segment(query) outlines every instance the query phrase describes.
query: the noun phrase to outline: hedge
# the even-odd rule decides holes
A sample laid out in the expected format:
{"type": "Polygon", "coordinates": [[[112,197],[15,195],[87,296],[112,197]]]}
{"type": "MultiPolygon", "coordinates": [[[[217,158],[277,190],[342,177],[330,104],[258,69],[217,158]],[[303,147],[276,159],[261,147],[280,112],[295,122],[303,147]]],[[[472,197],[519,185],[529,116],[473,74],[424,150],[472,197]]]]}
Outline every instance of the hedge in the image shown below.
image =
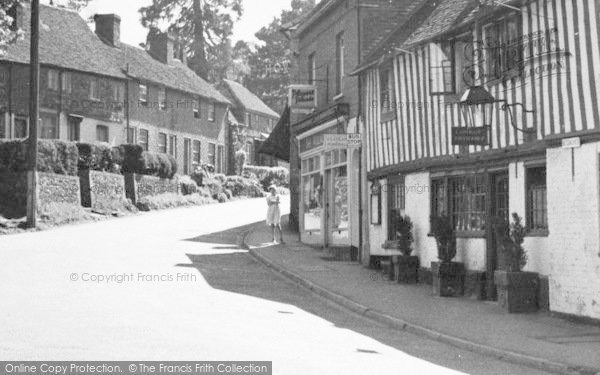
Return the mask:
{"type": "Polygon", "coordinates": [[[122,165],[122,171],[125,173],[132,173],[152,176],[156,176],[161,178],[172,179],[177,172],[178,166],[174,157],[164,154],[144,151],[142,147],[138,145],[130,145],[128,144],[119,146],[120,151],[123,160],[122,165]]]}
{"type": "Polygon", "coordinates": [[[106,143],[77,143],[77,147],[79,152],[79,159],[78,166],[79,170],[90,170],[102,172],[108,172],[119,173],[123,162],[123,154],[121,149],[116,147],[112,148],[106,143]]]}
{"type": "MultiPolygon", "coordinates": [[[[76,143],[57,140],[38,140],[37,170],[40,172],[53,173],[67,175],[77,175],[79,154],[76,143]]],[[[8,172],[19,173],[26,172],[30,169],[27,157],[27,150],[28,140],[11,140],[9,141],[0,141],[0,172],[4,173],[8,172]]]]}
{"type": "Polygon", "coordinates": [[[254,166],[248,165],[244,167],[242,175],[247,178],[251,178],[255,176],[260,182],[264,190],[268,190],[268,187],[274,184],[278,186],[285,187],[289,187],[289,181],[290,177],[288,169],[281,167],[270,167],[254,166]]]}
{"type": "Polygon", "coordinates": [[[260,184],[256,180],[248,179],[243,177],[237,176],[228,176],[223,187],[231,192],[234,197],[242,197],[256,198],[264,196],[264,192],[260,184]]]}

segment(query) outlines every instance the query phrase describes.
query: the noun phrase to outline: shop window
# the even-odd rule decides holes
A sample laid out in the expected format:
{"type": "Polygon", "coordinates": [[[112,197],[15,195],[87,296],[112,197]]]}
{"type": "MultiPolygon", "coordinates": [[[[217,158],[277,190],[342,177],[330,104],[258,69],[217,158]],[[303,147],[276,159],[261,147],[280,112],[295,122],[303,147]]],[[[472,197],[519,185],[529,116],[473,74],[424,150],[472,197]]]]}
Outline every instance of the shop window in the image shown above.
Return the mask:
{"type": "Polygon", "coordinates": [[[445,180],[436,180],[432,181],[432,202],[431,213],[432,217],[441,216],[449,216],[458,232],[474,232],[478,233],[485,230],[486,218],[486,187],[484,175],[470,175],[468,176],[455,177],[445,180]]]}
{"type": "Polygon", "coordinates": [[[159,153],[163,153],[166,154],[167,152],[167,134],[163,133],[159,133],[158,138],[158,149],[159,153]]]}
{"type": "Polygon", "coordinates": [[[146,151],[148,151],[149,147],[149,134],[148,130],[144,129],[139,129],[138,144],[146,151]]]}
{"type": "Polygon", "coordinates": [[[323,205],[322,196],[322,179],[320,173],[313,173],[302,177],[302,188],[304,220],[303,227],[304,231],[317,232],[321,230],[321,221],[323,205]]]}
{"type": "Polygon", "coordinates": [[[109,130],[108,126],[102,125],[97,125],[96,128],[96,140],[99,142],[103,142],[108,143],[109,141],[109,130]]]}
{"type": "Polygon", "coordinates": [[[388,198],[389,200],[388,205],[389,209],[388,214],[388,225],[389,231],[388,240],[393,241],[398,239],[398,235],[397,218],[402,214],[405,209],[405,182],[403,177],[394,177],[389,180],[388,185],[388,198]]]}
{"type": "Polygon", "coordinates": [[[40,117],[41,123],[40,121],[39,134],[40,138],[45,139],[58,139],[58,119],[57,115],[49,114],[41,114],[40,117]]]}
{"type": "Polygon", "coordinates": [[[526,173],[527,212],[526,222],[528,230],[532,232],[539,232],[543,233],[548,231],[548,220],[547,197],[547,184],[546,167],[537,167],[533,168],[527,168],[526,173]]]}

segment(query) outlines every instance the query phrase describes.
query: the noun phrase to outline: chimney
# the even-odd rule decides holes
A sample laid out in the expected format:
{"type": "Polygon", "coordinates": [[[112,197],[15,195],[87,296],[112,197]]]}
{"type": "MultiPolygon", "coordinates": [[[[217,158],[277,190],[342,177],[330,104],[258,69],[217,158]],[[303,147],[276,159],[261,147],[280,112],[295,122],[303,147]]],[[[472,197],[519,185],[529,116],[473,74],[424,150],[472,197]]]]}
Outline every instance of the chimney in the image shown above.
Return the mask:
{"type": "Polygon", "coordinates": [[[11,30],[15,31],[23,27],[24,19],[24,9],[22,4],[20,3],[15,3],[7,12],[8,16],[10,16],[13,20],[11,27],[11,30]]]}
{"type": "Polygon", "coordinates": [[[97,14],[94,16],[95,26],[95,31],[98,36],[106,43],[115,47],[120,47],[120,29],[121,19],[118,15],[114,14],[97,14]]]}
{"type": "Polygon", "coordinates": [[[147,47],[150,54],[157,60],[165,64],[172,64],[174,57],[174,38],[170,35],[168,33],[164,33],[159,30],[153,27],[149,32],[147,39],[147,47]]]}

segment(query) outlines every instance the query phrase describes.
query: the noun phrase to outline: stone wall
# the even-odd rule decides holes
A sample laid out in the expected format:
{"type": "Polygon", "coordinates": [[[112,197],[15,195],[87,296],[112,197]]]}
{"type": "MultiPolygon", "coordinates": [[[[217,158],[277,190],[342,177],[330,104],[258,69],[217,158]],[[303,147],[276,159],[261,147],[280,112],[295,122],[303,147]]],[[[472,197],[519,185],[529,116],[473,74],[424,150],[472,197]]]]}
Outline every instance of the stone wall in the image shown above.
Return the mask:
{"type": "Polygon", "coordinates": [[[125,183],[126,197],[129,199],[135,204],[141,199],[148,196],[152,196],[170,193],[177,194],[179,193],[179,184],[177,179],[167,180],[169,179],[161,179],[157,177],[134,174],[125,174],[125,183]]]}
{"type": "Polygon", "coordinates": [[[79,175],[81,187],[81,202],[84,207],[90,207],[97,210],[101,210],[121,204],[126,200],[124,175],[93,171],[80,171],[79,175]]]}
{"type": "Polygon", "coordinates": [[[26,215],[27,193],[27,173],[2,173],[0,176],[0,215],[11,219],[16,218],[20,218],[26,215]]]}

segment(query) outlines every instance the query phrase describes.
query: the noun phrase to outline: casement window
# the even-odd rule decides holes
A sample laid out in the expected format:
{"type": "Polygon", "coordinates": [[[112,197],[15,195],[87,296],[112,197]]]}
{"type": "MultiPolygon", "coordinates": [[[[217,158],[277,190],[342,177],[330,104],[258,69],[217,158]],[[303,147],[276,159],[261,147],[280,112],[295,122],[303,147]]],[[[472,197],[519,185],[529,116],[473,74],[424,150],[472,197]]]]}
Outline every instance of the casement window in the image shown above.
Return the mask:
{"type": "Polygon", "coordinates": [[[479,174],[465,176],[455,177],[446,179],[432,180],[431,197],[432,201],[431,208],[431,216],[449,216],[453,223],[457,232],[481,232],[485,230],[486,220],[486,192],[485,175],[479,174]]]}
{"type": "Polygon", "coordinates": [[[208,121],[214,122],[215,120],[215,104],[213,103],[208,103],[207,113],[208,117],[208,121]]]}
{"type": "Polygon", "coordinates": [[[382,121],[386,121],[385,114],[394,113],[395,105],[394,84],[393,80],[394,76],[391,66],[381,68],[379,76],[380,80],[380,107],[382,115],[382,121]]]}
{"type": "Polygon", "coordinates": [[[62,89],[65,94],[71,94],[73,89],[72,84],[72,74],[69,72],[63,72],[62,75],[62,89]]]}
{"type": "Polygon", "coordinates": [[[97,125],[96,128],[96,140],[99,142],[103,142],[108,143],[109,141],[109,130],[108,126],[102,125],[97,125]]]}
{"type": "Polygon", "coordinates": [[[16,117],[14,120],[14,128],[13,135],[15,139],[18,139],[27,138],[29,133],[28,132],[28,120],[25,118],[16,117]]]}
{"type": "Polygon", "coordinates": [[[201,163],[201,142],[198,140],[194,140],[192,146],[192,164],[194,168],[199,167],[201,163]]]}
{"type": "Polygon", "coordinates": [[[43,139],[58,139],[59,135],[58,116],[54,114],[40,113],[40,118],[39,137],[43,139]]]}
{"type": "Polygon", "coordinates": [[[160,88],[158,91],[158,105],[160,110],[162,111],[166,111],[167,107],[167,103],[166,101],[167,99],[166,88],[160,88]]]}
{"type": "Polygon", "coordinates": [[[170,136],[169,137],[169,155],[173,156],[174,158],[178,158],[177,137],[173,135],[172,135],[170,136]]]}
{"type": "Polygon", "coordinates": [[[134,127],[129,127],[127,131],[127,142],[130,144],[137,144],[137,129],[134,127]]]}
{"type": "Polygon", "coordinates": [[[406,198],[405,193],[406,191],[404,177],[399,176],[392,178],[388,181],[388,197],[389,201],[388,206],[389,207],[388,216],[389,224],[388,226],[389,230],[388,239],[391,241],[398,240],[398,233],[397,218],[402,214],[405,209],[406,198]]]}
{"type": "Polygon", "coordinates": [[[523,62],[523,54],[524,50],[523,45],[519,38],[522,28],[520,17],[514,15],[510,17],[484,27],[484,45],[486,64],[485,78],[489,80],[500,78],[508,74],[515,69],[520,69],[523,62]]]}
{"type": "Polygon", "coordinates": [[[456,67],[455,50],[455,45],[454,41],[446,41],[439,43],[430,43],[430,90],[432,95],[441,94],[452,94],[456,92],[456,86],[455,82],[456,76],[455,71],[456,67]]]}
{"type": "Polygon", "coordinates": [[[307,79],[307,83],[310,85],[314,85],[316,81],[316,55],[317,54],[313,53],[308,56],[307,69],[308,75],[307,79]]]}
{"type": "Polygon", "coordinates": [[[48,90],[54,91],[58,92],[60,89],[60,74],[58,70],[53,69],[49,69],[47,72],[47,86],[48,90]]]}
{"type": "Polygon", "coordinates": [[[208,146],[208,163],[213,166],[215,166],[216,162],[216,144],[212,143],[209,143],[208,146]]]}
{"type": "Polygon", "coordinates": [[[344,33],[340,32],[336,37],[336,94],[341,94],[343,90],[344,70],[345,47],[344,44],[344,33]]]}
{"type": "Polygon", "coordinates": [[[547,196],[547,182],[546,167],[533,167],[526,170],[526,195],[527,193],[526,208],[527,212],[526,219],[526,223],[527,229],[531,232],[544,232],[548,231],[548,219],[547,196]]]}
{"type": "Polygon", "coordinates": [[[100,100],[100,83],[98,79],[96,78],[91,78],[89,82],[89,99],[97,101],[100,100]]]}
{"type": "Polygon", "coordinates": [[[246,113],[246,125],[247,127],[251,127],[252,125],[252,115],[250,113],[246,113]]]}
{"type": "Polygon", "coordinates": [[[193,114],[195,119],[200,119],[201,117],[201,101],[196,99],[193,110],[193,114]]]}
{"type": "Polygon", "coordinates": [[[120,82],[114,82],[112,88],[113,93],[112,98],[115,103],[123,103],[124,99],[124,84],[120,82]]]}
{"type": "Polygon", "coordinates": [[[149,149],[149,134],[148,130],[144,129],[139,129],[138,136],[138,143],[141,147],[142,145],[143,150],[148,151],[149,149]]]}
{"type": "Polygon", "coordinates": [[[158,138],[158,152],[161,153],[166,154],[167,152],[167,134],[163,133],[159,133],[158,138]]]}
{"type": "Polygon", "coordinates": [[[139,84],[139,88],[138,86],[139,92],[139,103],[143,106],[147,106],[148,104],[148,86],[143,84],[139,84]]]}

